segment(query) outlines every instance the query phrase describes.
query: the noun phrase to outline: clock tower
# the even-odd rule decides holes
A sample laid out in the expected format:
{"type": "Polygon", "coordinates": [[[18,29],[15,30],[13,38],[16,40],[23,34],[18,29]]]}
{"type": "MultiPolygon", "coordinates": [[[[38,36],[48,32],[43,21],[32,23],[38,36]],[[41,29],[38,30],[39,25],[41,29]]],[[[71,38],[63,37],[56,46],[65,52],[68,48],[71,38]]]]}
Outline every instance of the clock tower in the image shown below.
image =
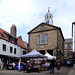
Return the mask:
{"type": "Polygon", "coordinates": [[[45,23],[52,25],[53,25],[53,16],[50,12],[50,6],[48,9],[48,12],[45,16],[45,23]]]}

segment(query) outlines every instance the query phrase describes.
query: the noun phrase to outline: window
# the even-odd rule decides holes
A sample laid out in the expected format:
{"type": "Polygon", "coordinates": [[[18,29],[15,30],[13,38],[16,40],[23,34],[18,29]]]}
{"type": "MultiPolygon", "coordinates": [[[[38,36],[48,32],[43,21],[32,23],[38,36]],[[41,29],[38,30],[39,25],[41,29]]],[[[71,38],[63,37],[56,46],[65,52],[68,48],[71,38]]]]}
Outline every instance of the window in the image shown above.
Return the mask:
{"type": "Polygon", "coordinates": [[[4,37],[4,36],[1,32],[2,37],[4,37]]]}
{"type": "Polygon", "coordinates": [[[17,39],[16,38],[12,38],[12,40],[13,40],[16,45],[17,43],[17,39]]]}
{"type": "Polygon", "coordinates": [[[45,34],[43,32],[40,36],[40,44],[45,44],[45,34]]]}
{"type": "Polygon", "coordinates": [[[25,47],[27,47],[27,45],[28,44],[24,43],[25,47]]]}
{"type": "Polygon", "coordinates": [[[64,51],[64,56],[67,56],[68,52],[66,51],[64,51]]]}
{"type": "Polygon", "coordinates": [[[14,54],[16,54],[16,48],[14,48],[14,54]]]}
{"type": "Polygon", "coordinates": [[[5,33],[4,33],[7,39],[9,40],[9,35],[5,33]]]}
{"type": "Polygon", "coordinates": [[[12,36],[9,35],[4,32],[5,35],[7,39],[11,42],[12,42],[12,36]]]}
{"type": "Polygon", "coordinates": [[[19,44],[22,46],[22,43],[19,44]]]}
{"type": "Polygon", "coordinates": [[[74,51],[70,51],[70,56],[72,56],[73,52],[74,51]]]}
{"type": "Polygon", "coordinates": [[[45,37],[45,44],[49,43],[48,42],[48,34],[46,34],[45,37]]]}
{"type": "Polygon", "coordinates": [[[37,44],[40,44],[40,35],[38,35],[37,38],[37,44]]]}
{"type": "Polygon", "coordinates": [[[11,46],[10,49],[10,53],[12,53],[13,48],[11,46]]]}
{"type": "Polygon", "coordinates": [[[73,44],[70,44],[70,49],[73,49],[73,44]]]}
{"type": "Polygon", "coordinates": [[[9,41],[12,42],[12,38],[13,37],[9,36],[9,41]]]}
{"type": "Polygon", "coordinates": [[[48,42],[48,34],[46,34],[42,33],[42,34],[37,36],[37,44],[47,44],[48,42]]]}
{"type": "Polygon", "coordinates": [[[26,51],[23,51],[23,55],[26,54],[26,51]]]}
{"type": "Polygon", "coordinates": [[[44,25],[41,25],[41,30],[44,30],[44,25]]]}
{"type": "Polygon", "coordinates": [[[6,46],[7,45],[3,44],[3,51],[6,51],[6,46]]]}
{"type": "Polygon", "coordinates": [[[67,49],[67,46],[69,45],[65,44],[64,49],[67,49]]]}

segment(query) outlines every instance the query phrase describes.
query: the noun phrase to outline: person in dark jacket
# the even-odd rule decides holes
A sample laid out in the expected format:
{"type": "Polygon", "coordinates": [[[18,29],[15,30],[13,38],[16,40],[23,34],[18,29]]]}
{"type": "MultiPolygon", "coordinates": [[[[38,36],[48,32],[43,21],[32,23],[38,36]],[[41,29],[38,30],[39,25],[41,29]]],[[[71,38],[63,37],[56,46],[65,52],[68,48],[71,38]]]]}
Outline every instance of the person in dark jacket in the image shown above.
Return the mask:
{"type": "Polygon", "coordinates": [[[56,60],[53,58],[53,60],[51,60],[51,65],[50,63],[51,68],[50,69],[50,73],[54,74],[54,69],[56,60]]]}

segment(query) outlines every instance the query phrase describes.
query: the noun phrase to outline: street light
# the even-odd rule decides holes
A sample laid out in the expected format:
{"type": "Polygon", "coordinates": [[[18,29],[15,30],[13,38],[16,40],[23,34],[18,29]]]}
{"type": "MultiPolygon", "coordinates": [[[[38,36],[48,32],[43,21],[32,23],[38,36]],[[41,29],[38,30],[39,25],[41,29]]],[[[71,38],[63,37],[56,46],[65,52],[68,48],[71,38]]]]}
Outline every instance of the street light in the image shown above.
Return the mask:
{"type": "Polygon", "coordinates": [[[59,49],[57,49],[57,61],[59,58],[59,49]]]}

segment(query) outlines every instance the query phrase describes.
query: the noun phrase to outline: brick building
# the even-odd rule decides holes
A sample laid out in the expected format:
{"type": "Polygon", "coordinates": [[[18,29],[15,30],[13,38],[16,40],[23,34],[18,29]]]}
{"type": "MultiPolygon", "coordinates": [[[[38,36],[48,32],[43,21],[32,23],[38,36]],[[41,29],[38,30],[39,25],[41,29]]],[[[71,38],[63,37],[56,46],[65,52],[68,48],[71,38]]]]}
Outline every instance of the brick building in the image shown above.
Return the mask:
{"type": "Polygon", "coordinates": [[[64,42],[64,59],[67,59],[72,58],[73,50],[73,38],[66,38],[64,42]]]}

